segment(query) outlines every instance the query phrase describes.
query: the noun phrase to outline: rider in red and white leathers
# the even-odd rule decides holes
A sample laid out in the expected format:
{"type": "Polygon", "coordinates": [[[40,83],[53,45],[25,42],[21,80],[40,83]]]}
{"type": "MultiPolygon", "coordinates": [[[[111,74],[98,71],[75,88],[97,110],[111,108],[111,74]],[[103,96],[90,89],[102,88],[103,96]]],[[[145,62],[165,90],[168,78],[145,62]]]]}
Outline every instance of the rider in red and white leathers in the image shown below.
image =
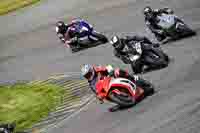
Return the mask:
{"type": "Polygon", "coordinates": [[[119,68],[113,69],[111,65],[105,66],[97,66],[88,64],[84,64],[81,69],[81,70],[83,77],[87,79],[89,83],[89,85],[92,91],[96,94],[96,88],[95,86],[98,80],[99,80],[106,76],[111,76],[115,78],[119,77],[126,78],[134,82],[138,85],[142,87],[146,87],[150,85],[147,81],[135,75],[133,76],[128,73],[128,71],[124,70],[119,68]]]}

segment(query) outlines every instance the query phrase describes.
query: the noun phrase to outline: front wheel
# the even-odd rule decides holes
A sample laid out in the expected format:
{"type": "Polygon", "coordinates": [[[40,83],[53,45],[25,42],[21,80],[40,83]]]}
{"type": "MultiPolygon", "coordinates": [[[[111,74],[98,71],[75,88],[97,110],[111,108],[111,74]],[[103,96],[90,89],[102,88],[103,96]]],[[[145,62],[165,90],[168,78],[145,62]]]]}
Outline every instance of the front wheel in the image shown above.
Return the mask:
{"type": "Polygon", "coordinates": [[[183,34],[183,36],[186,35],[195,35],[196,33],[196,32],[192,30],[189,26],[182,22],[178,22],[177,25],[177,31],[181,34],[183,34]]]}
{"type": "Polygon", "coordinates": [[[134,99],[129,95],[127,94],[126,96],[117,94],[118,93],[113,93],[111,90],[110,93],[108,95],[111,101],[121,106],[122,107],[126,107],[130,106],[135,105],[136,102],[135,99],[134,99]]]}
{"type": "Polygon", "coordinates": [[[137,85],[141,87],[144,91],[145,96],[148,96],[154,93],[154,88],[153,84],[148,81],[143,79],[139,79],[137,82],[137,85]]]}
{"type": "Polygon", "coordinates": [[[93,32],[92,35],[93,33],[93,37],[94,36],[97,38],[99,38],[97,39],[103,43],[107,43],[108,41],[107,37],[106,36],[102,34],[97,32],[93,32]]]}
{"type": "Polygon", "coordinates": [[[145,62],[149,65],[153,67],[166,67],[168,64],[168,60],[169,60],[167,55],[162,52],[163,51],[157,50],[154,49],[154,50],[148,52],[146,56],[145,57],[145,62]]]}

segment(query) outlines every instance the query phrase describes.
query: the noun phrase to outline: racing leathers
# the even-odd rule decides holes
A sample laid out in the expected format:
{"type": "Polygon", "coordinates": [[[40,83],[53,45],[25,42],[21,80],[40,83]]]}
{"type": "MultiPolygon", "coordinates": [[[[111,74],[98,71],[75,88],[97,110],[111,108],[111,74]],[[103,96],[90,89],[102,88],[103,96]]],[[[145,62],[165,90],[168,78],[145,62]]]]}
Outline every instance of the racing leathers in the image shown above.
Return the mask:
{"type": "Polygon", "coordinates": [[[173,14],[173,11],[171,9],[167,8],[162,8],[164,9],[157,9],[153,10],[152,15],[150,16],[145,16],[145,23],[149,29],[150,29],[153,34],[154,32],[154,34],[158,40],[159,41],[161,41],[165,39],[166,37],[162,35],[163,33],[161,29],[157,24],[158,23],[157,16],[163,13],[166,14],[173,14]]]}

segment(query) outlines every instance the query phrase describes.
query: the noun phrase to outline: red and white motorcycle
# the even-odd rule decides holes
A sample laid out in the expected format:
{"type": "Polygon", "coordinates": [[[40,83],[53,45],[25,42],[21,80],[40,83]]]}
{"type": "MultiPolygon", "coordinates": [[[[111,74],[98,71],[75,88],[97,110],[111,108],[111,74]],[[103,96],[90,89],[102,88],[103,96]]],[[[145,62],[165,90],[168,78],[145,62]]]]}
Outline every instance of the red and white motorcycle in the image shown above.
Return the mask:
{"type": "Polygon", "coordinates": [[[137,85],[134,82],[124,78],[120,78],[104,77],[104,79],[98,81],[96,84],[97,97],[102,101],[107,100],[116,104],[122,107],[126,107],[134,105],[141,100],[146,96],[147,96],[154,93],[154,89],[152,85],[148,86],[150,87],[145,87],[143,88],[137,85]]]}

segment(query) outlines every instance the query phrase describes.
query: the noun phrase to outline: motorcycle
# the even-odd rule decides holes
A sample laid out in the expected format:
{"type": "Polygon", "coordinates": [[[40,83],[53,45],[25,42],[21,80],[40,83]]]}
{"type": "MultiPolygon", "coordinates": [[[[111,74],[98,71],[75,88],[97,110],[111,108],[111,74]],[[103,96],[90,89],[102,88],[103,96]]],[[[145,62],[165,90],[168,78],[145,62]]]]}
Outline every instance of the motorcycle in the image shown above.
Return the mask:
{"type": "Polygon", "coordinates": [[[177,16],[173,14],[166,14],[162,13],[162,14],[157,16],[158,24],[157,22],[158,27],[160,27],[162,29],[161,36],[168,37],[172,39],[177,39],[181,37],[187,36],[188,35],[192,35],[196,33],[191,29],[190,29],[188,25],[187,25],[177,16]]]}
{"type": "MultiPolygon", "coordinates": [[[[132,48],[136,50],[138,54],[136,55],[130,52],[126,55],[128,55],[127,59],[128,58],[131,65],[132,69],[135,74],[143,72],[146,70],[155,69],[165,67],[167,66],[169,62],[169,58],[162,50],[160,46],[154,47],[156,46],[152,44],[152,45],[147,44],[140,42],[138,42],[134,44],[136,45],[132,45],[132,48]],[[139,60],[141,61],[138,61],[139,60]]],[[[132,51],[131,49],[130,51],[132,51]]]]}
{"type": "MultiPolygon", "coordinates": [[[[120,78],[104,77],[104,79],[100,80],[96,83],[96,89],[98,98],[102,101],[106,100],[117,104],[120,107],[129,107],[134,105],[140,101],[147,96],[148,96],[154,93],[154,89],[152,85],[149,82],[150,86],[146,87],[143,87],[143,88],[137,85],[134,82],[124,78],[120,78]]],[[[115,111],[116,110],[113,110],[111,111],[115,111]]]]}
{"type": "MultiPolygon", "coordinates": [[[[70,47],[72,52],[76,52],[80,50],[81,49],[88,48],[86,47],[90,47],[93,45],[91,44],[98,43],[104,43],[108,42],[108,40],[106,36],[94,30],[92,25],[91,25],[87,23],[81,23],[78,27],[78,29],[76,26],[75,32],[76,30],[76,34],[78,34],[79,38],[77,38],[77,41],[71,42],[67,41],[66,44],[69,49],[70,47]]],[[[68,39],[70,39],[69,34],[67,38],[68,39]]]]}

